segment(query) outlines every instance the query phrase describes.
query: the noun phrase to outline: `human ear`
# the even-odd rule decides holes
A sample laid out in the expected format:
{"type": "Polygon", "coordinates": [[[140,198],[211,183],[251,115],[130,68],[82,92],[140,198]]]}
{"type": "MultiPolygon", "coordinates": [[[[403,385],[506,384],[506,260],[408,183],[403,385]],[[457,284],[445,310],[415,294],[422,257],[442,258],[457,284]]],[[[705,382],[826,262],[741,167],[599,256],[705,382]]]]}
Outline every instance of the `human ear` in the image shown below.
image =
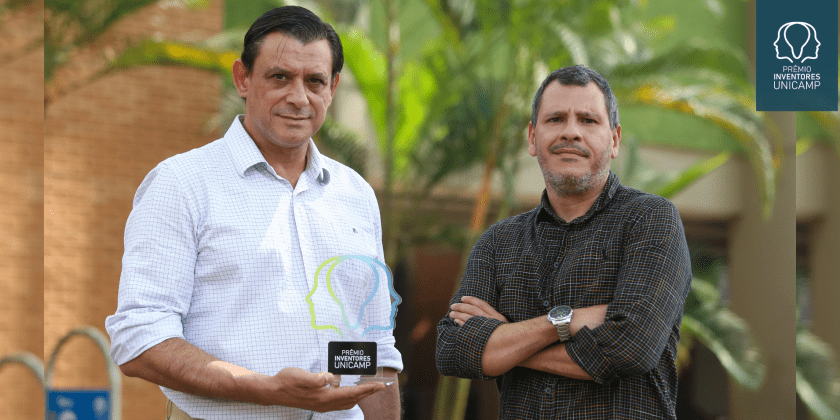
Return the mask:
{"type": "Polygon", "coordinates": [[[241,98],[247,98],[248,85],[249,83],[248,72],[244,64],[241,59],[237,59],[234,63],[232,69],[233,78],[234,84],[238,93],[241,98]]]}
{"type": "Polygon", "coordinates": [[[528,127],[528,152],[532,157],[536,156],[535,133],[535,128],[532,122],[529,122],[528,127]]]}
{"type": "Polygon", "coordinates": [[[617,158],[621,139],[621,126],[619,125],[613,130],[612,137],[612,144],[610,156],[614,159],[617,158]]]}

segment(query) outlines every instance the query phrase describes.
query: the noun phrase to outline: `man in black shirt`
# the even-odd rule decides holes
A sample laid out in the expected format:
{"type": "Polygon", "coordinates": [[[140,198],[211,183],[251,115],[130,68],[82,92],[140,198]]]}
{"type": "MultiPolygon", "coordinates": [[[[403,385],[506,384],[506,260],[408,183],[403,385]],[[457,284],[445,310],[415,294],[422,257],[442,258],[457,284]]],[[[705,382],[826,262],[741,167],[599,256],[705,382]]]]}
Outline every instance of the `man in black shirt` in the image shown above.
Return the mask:
{"type": "Polygon", "coordinates": [[[689,255],[679,214],[669,200],[620,185],[616,175],[609,170],[611,159],[617,157],[621,138],[616,101],[606,80],[596,72],[581,65],[559,69],[548,76],[536,93],[528,133],[529,153],[536,157],[547,183],[540,207],[499,222],[485,232],[472,250],[459,292],[452,299],[450,313],[439,323],[436,359],[441,374],[476,379],[496,379],[501,391],[501,418],[626,419],[675,419],[677,380],[675,363],[683,306],[692,281],[689,255]]]}

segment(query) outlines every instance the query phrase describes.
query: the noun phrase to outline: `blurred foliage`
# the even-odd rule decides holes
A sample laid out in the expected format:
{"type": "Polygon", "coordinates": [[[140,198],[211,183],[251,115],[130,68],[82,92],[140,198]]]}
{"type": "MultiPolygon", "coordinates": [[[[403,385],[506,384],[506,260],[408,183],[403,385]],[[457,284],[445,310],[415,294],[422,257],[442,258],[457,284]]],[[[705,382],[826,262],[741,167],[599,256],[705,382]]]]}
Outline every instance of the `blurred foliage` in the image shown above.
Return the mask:
{"type": "MultiPolygon", "coordinates": [[[[158,2],[158,0],[44,0],[44,60],[45,104],[48,105],[55,97],[64,95],[73,90],[89,83],[107,72],[100,72],[67,82],[59,89],[53,89],[56,72],[70,63],[76,53],[100,40],[114,24],[124,17],[136,12],[143,8],[158,2]]],[[[171,0],[172,5],[177,5],[194,9],[209,6],[209,0],[171,0]]],[[[127,68],[126,58],[122,58],[121,68],[127,68]]],[[[98,67],[98,64],[89,63],[85,66],[98,67]]],[[[102,53],[102,63],[107,60],[102,53]]],[[[149,62],[137,62],[139,66],[149,62]]],[[[143,58],[142,54],[136,58],[143,58]]],[[[144,47],[151,48],[149,44],[144,47]]]]}
{"type": "Polygon", "coordinates": [[[640,142],[632,136],[622,138],[622,154],[626,155],[622,161],[613,163],[612,170],[616,173],[623,184],[667,198],[670,198],[704,176],[710,173],[728,161],[733,156],[731,151],[723,151],[710,158],[703,159],[681,170],[666,171],[646,165],[639,156],[640,142]]]}
{"type": "Polygon", "coordinates": [[[813,416],[818,419],[825,420],[840,419],[840,374],[835,353],[829,345],[809,331],[809,325],[801,316],[804,308],[808,305],[810,289],[809,280],[806,276],[799,274],[796,279],[797,301],[796,364],[796,388],[797,394],[813,416]]]}
{"type": "Polygon", "coordinates": [[[732,379],[741,386],[754,390],[759,388],[765,376],[765,366],[760,350],[745,321],[728,308],[721,296],[720,285],[726,281],[719,278],[725,273],[722,263],[716,262],[704,275],[719,277],[711,279],[695,274],[690,292],[686,300],[681,329],[681,338],[679,344],[678,367],[686,365],[690,349],[695,340],[699,341],[713,353],[732,379]]]}
{"type": "Polygon", "coordinates": [[[45,0],[44,41],[45,45],[44,60],[44,76],[47,83],[53,78],[56,69],[69,61],[74,50],[88,44],[101,35],[115,22],[124,16],[155,2],[157,0],[90,0],[86,1],[64,0],[45,0]]]}
{"type": "Polygon", "coordinates": [[[808,140],[826,144],[834,150],[839,160],[840,158],[840,112],[836,111],[811,111],[807,112],[797,112],[796,116],[797,136],[799,140],[808,140]]]}
{"type": "Polygon", "coordinates": [[[35,0],[7,0],[0,5],[0,19],[2,19],[5,13],[24,7],[37,3],[35,0]]]}

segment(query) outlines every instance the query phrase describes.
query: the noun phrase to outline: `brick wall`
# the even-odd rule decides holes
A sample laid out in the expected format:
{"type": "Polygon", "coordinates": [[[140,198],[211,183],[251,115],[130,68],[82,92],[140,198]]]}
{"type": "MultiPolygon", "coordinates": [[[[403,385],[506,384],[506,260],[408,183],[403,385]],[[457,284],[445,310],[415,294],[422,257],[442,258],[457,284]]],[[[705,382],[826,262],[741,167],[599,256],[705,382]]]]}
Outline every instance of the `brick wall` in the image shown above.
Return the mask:
{"type": "MultiPolygon", "coordinates": [[[[0,238],[0,316],[0,356],[19,351],[32,352],[40,358],[43,347],[43,190],[43,50],[32,43],[42,36],[42,4],[35,5],[4,14],[0,19],[0,143],[0,238]]],[[[10,419],[43,419],[43,401],[40,385],[30,371],[20,365],[6,365],[0,373],[0,411],[10,419]]]]}
{"type": "MultiPolygon", "coordinates": [[[[49,98],[44,125],[44,187],[43,196],[44,228],[43,351],[47,355],[67,331],[82,325],[91,325],[104,333],[104,319],[116,310],[125,224],[136,189],[146,174],[158,163],[168,157],[208,143],[218,137],[218,133],[205,133],[203,127],[217,109],[221,84],[217,76],[196,70],[172,67],[142,67],[113,74],[86,83],[87,78],[104,65],[104,58],[132,40],[151,36],[179,40],[200,40],[220,31],[222,27],[222,0],[214,0],[205,8],[189,10],[171,1],[154,4],[124,18],[92,45],[76,52],[71,62],[56,73],[56,79],[45,90],[49,98]]],[[[107,386],[107,378],[99,352],[89,340],[74,337],[62,351],[57,365],[53,384],[57,387],[107,386]]],[[[165,400],[158,387],[142,380],[123,377],[123,413],[126,420],[164,418],[165,400]]]]}

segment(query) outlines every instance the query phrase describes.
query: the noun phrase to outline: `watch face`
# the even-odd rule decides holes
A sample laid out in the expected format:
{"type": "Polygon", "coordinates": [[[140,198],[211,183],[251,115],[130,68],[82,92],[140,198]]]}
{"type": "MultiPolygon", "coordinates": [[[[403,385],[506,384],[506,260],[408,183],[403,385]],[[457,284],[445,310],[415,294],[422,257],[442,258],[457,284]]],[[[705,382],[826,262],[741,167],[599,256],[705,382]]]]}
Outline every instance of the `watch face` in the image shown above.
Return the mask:
{"type": "Polygon", "coordinates": [[[550,312],[549,315],[552,319],[561,319],[570,315],[572,311],[571,307],[564,305],[554,307],[550,312]]]}

